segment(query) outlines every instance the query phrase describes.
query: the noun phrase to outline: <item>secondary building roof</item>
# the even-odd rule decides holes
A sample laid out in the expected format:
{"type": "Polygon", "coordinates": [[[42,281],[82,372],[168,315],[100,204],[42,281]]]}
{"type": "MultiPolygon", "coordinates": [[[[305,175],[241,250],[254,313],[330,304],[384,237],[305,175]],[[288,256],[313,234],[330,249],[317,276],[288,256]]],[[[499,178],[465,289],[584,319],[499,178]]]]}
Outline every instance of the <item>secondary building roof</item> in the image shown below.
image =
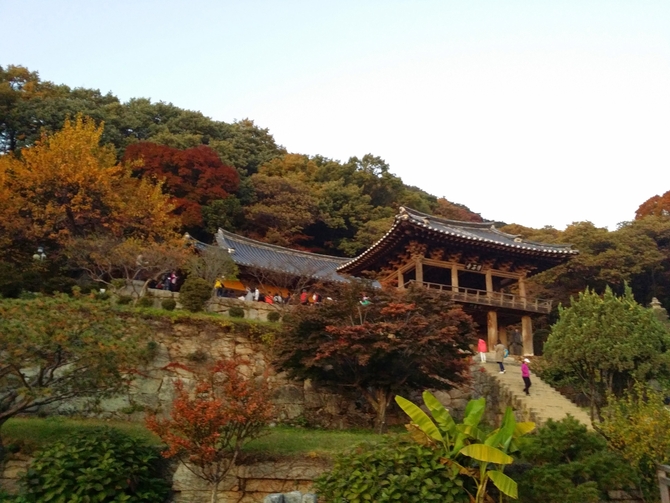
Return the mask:
{"type": "Polygon", "coordinates": [[[294,250],[261,242],[219,229],[216,235],[216,241],[219,246],[229,252],[231,258],[237,265],[256,268],[264,270],[282,272],[301,277],[309,277],[329,281],[346,282],[346,278],[337,273],[337,268],[351,259],[294,250]]]}

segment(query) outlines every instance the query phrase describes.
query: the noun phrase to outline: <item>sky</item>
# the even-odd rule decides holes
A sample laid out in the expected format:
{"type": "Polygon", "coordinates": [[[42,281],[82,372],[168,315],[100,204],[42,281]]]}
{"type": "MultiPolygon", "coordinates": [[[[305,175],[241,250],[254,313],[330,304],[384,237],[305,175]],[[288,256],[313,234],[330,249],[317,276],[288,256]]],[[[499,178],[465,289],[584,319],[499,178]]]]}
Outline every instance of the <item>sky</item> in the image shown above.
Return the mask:
{"type": "Polygon", "coordinates": [[[548,225],[561,229],[575,221],[589,221],[614,231],[618,223],[632,220],[639,205],[650,197],[670,190],[670,5],[667,0],[478,0],[394,1],[144,0],[104,2],[99,0],[0,0],[2,39],[0,65],[22,65],[56,83],[110,91],[123,101],[139,97],[168,102],[226,122],[250,118],[290,152],[323,156],[344,161],[370,153],[383,158],[404,182],[479,212],[484,218],[539,228],[548,225]]]}

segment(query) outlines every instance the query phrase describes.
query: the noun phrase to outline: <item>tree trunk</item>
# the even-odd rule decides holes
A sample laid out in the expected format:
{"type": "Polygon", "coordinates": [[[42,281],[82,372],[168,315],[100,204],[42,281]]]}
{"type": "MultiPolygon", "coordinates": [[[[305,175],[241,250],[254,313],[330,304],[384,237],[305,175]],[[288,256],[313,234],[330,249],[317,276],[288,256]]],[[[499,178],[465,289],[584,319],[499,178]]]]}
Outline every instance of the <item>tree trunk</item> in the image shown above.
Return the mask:
{"type": "Polygon", "coordinates": [[[218,487],[219,483],[217,482],[212,485],[212,490],[210,499],[210,503],[217,503],[218,495],[218,487]]]}
{"type": "Polygon", "coordinates": [[[375,392],[375,399],[376,405],[375,409],[377,414],[375,420],[374,432],[378,434],[382,434],[386,432],[387,428],[387,411],[389,400],[389,393],[382,389],[377,389],[375,392]]]}

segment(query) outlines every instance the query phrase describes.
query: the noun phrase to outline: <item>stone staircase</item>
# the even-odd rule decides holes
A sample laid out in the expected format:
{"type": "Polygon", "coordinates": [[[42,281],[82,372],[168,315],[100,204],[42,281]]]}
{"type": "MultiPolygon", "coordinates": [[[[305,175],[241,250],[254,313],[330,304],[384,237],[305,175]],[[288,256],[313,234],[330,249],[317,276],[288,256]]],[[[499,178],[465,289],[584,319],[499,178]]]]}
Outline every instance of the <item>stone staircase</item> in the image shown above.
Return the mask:
{"type": "Polygon", "coordinates": [[[545,423],[549,418],[558,421],[564,418],[569,414],[582,423],[586,425],[588,429],[592,429],[590,416],[588,411],[582,409],[568,399],[538,377],[533,372],[531,362],[531,382],[530,395],[526,396],[523,391],[524,385],[521,375],[520,363],[512,358],[507,358],[504,363],[506,372],[500,375],[498,363],[494,361],[494,354],[490,352],[487,356],[487,363],[478,363],[491,378],[495,380],[516,410],[524,410],[529,419],[534,421],[539,425],[545,423]]]}

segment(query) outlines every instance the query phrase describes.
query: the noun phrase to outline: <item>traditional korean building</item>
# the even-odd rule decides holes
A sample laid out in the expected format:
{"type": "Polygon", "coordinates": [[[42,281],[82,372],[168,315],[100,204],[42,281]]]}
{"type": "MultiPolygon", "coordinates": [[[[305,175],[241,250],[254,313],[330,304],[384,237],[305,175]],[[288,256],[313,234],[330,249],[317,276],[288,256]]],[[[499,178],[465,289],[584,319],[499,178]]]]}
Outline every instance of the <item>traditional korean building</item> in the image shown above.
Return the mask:
{"type": "Polygon", "coordinates": [[[520,325],[524,354],[533,355],[532,324],[533,315],[550,313],[553,300],[534,298],[526,294],[526,281],[529,277],[566,261],[578,252],[569,245],[555,245],[533,242],[499,231],[493,222],[475,223],[449,220],[401,207],[392,227],[384,236],[363,253],[337,268],[339,274],[374,277],[383,284],[404,288],[414,283],[440,291],[462,305],[481,327],[486,327],[486,337],[490,348],[499,340],[509,344],[507,327],[520,325]]]}
{"type": "Polygon", "coordinates": [[[520,325],[523,353],[533,355],[532,317],[549,313],[553,306],[552,300],[531,297],[526,291],[526,281],[529,277],[566,261],[579,252],[568,245],[554,245],[529,241],[500,231],[496,228],[500,223],[475,223],[449,220],[401,207],[390,230],[372,246],[353,259],[328,256],[293,250],[260,242],[221,230],[216,235],[217,244],[228,251],[240,268],[274,271],[331,282],[346,281],[347,276],[365,277],[379,281],[383,285],[406,289],[411,283],[438,290],[463,306],[481,328],[482,334],[491,348],[499,340],[506,344],[512,343],[508,327],[520,325]]]}

